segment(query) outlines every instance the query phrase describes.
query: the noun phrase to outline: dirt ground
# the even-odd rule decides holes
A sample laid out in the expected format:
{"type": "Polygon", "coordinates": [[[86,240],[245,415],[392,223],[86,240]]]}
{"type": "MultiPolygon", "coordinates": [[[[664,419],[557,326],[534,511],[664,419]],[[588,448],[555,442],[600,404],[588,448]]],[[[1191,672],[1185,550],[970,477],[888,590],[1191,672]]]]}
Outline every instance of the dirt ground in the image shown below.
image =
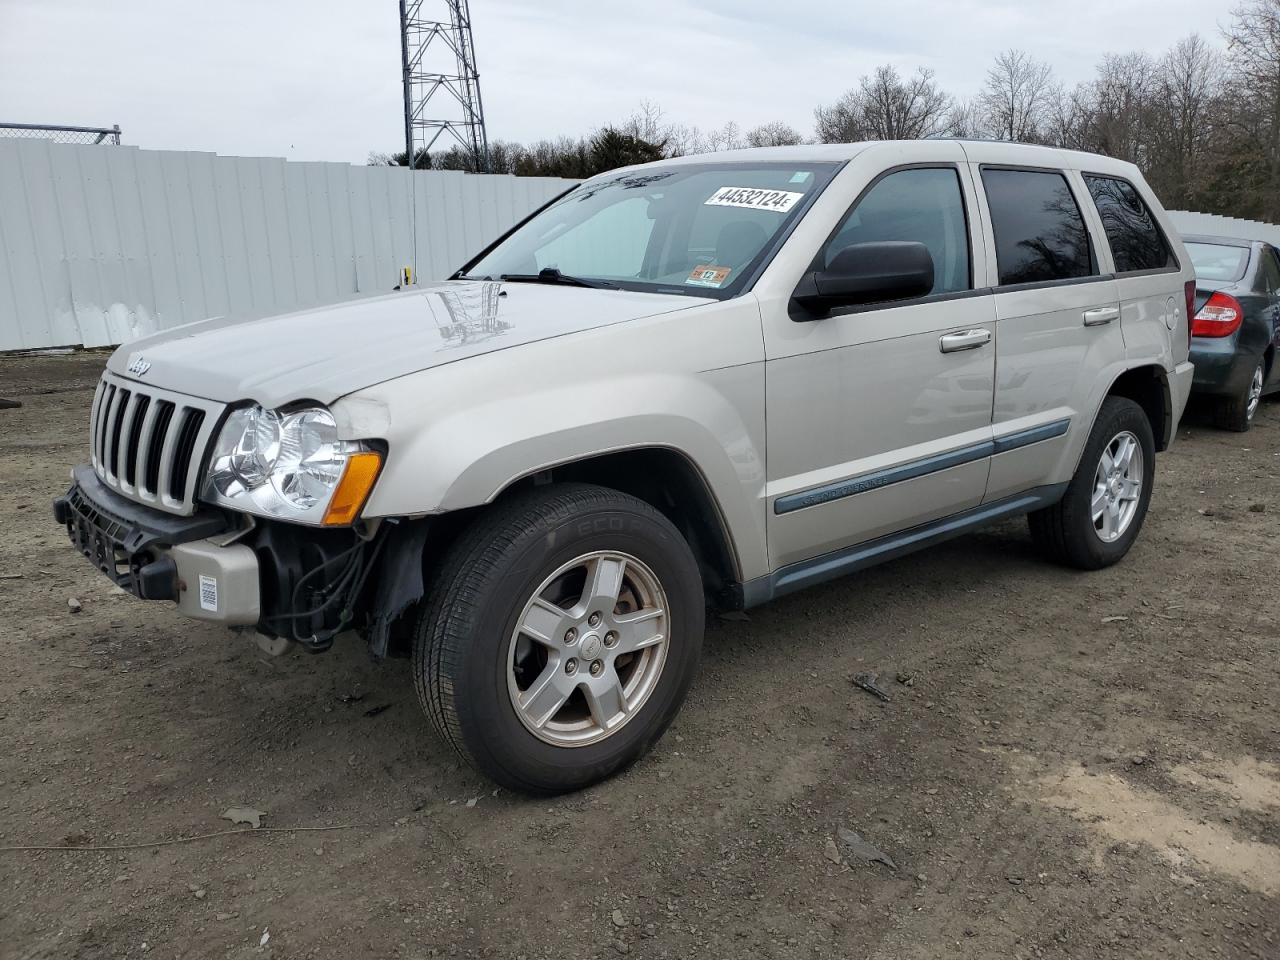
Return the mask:
{"type": "Polygon", "coordinates": [[[553,958],[618,957],[1060,958],[1280,958],[1280,401],[1266,401],[1252,433],[1222,434],[1190,415],[1173,450],[1160,457],[1152,514],[1130,558],[1110,571],[1079,575],[1039,561],[1021,523],[1010,523],[711,626],[699,680],[675,725],[649,758],[608,784],[551,802],[497,792],[432,739],[403,660],[376,666],[356,647],[271,661],[247,641],[121,594],[74,553],[49,515],[72,462],[87,459],[86,417],[103,355],[0,359],[0,392],[25,404],[0,416],[0,846],[75,845],[75,851],[0,851],[0,957],[553,958]],[[233,827],[219,815],[237,805],[264,811],[263,828],[343,828],[251,833],[119,852],[89,848],[187,838],[233,827]],[[893,697],[885,704],[849,682],[854,672],[875,670],[893,697]],[[895,864],[867,863],[840,838],[852,829],[895,864]]]}

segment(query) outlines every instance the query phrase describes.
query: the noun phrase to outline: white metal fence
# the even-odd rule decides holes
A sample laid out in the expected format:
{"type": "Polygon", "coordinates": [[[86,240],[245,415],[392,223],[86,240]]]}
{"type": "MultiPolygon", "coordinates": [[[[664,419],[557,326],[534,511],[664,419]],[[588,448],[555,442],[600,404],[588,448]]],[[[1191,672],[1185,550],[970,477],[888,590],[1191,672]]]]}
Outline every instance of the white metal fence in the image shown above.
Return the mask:
{"type": "Polygon", "coordinates": [[[1280,226],[1265,222],[1186,211],[1172,210],[1169,215],[1174,225],[1181,235],[1200,235],[1264,241],[1280,248],[1280,226]]]}
{"type": "Polygon", "coordinates": [[[572,181],[281,160],[0,139],[0,351],[71,345],[100,346],[121,343],[157,330],[215,316],[259,316],[393,290],[405,265],[415,265],[421,279],[440,279],[533,209],[572,185],[572,181]]]}

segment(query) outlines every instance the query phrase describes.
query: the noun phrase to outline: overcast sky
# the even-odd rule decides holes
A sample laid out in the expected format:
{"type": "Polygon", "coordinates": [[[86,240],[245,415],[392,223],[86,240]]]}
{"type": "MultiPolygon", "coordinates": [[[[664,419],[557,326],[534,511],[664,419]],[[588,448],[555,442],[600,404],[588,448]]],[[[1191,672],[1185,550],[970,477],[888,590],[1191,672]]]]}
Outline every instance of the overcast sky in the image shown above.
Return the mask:
{"type": "MultiPolygon", "coordinates": [[[[810,135],[814,105],[830,101],[879,63],[891,62],[906,72],[929,66],[947,91],[967,96],[977,92],[993,54],[1015,46],[1051,63],[1060,79],[1070,84],[1088,77],[1101,53],[1142,49],[1158,55],[1187,33],[1199,32],[1216,44],[1236,0],[877,0],[700,0],[686,3],[675,0],[471,0],[477,56],[490,138],[522,140],[581,133],[631,114],[644,99],[657,103],[669,120],[713,129],[732,119],[745,128],[779,119],[810,135]]],[[[398,0],[216,0],[197,4],[172,0],[0,0],[0,121],[121,126],[127,143],[150,148],[209,150],[217,153],[363,162],[369,152],[403,149],[398,0]]]]}

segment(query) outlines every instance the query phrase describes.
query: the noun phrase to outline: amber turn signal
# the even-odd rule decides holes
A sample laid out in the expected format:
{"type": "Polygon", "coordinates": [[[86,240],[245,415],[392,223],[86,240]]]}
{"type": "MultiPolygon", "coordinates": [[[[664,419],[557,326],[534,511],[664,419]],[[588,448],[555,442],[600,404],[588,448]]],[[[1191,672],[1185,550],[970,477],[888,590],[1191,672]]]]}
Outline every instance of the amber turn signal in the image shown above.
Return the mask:
{"type": "Polygon", "coordinates": [[[374,452],[358,452],[349,456],[343,475],[332,497],[323,521],[324,525],[344,525],[352,523],[358,515],[373,487],[381,466],[381,454],[374,452]]]}

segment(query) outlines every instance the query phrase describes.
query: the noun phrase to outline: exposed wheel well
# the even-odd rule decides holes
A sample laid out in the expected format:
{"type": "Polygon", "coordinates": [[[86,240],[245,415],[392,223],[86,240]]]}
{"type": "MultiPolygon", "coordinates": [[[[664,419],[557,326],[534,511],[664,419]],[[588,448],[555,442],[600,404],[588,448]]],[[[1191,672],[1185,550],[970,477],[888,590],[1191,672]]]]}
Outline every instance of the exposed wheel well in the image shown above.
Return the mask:
{"type": "Polygon", "coordinates": [[[1173,432],[1172,405],[1166,372],[1159,366],[1152,365],[1132,369],[1125,372],[1115,381],[1108,392],[1108,396],[1123,396],[1136,402],[1144,411],[1151,426],[1157,452],[1167,448],[1173,432]]]}
{"type": "Polygon", "coordinates": [[[716,605],[728,605],[733,602],[722,595],[739,580],[736,557],[717,504],[699,470],[682,454],[672,449],[656,447],[616,452],[569,463],[518,481],[503,490],[501,496],[542,483],[572,481],[592,483],[622,491],[647,502],[663,513],[684,535],[697,559],[709,600],[716,605]]]}

